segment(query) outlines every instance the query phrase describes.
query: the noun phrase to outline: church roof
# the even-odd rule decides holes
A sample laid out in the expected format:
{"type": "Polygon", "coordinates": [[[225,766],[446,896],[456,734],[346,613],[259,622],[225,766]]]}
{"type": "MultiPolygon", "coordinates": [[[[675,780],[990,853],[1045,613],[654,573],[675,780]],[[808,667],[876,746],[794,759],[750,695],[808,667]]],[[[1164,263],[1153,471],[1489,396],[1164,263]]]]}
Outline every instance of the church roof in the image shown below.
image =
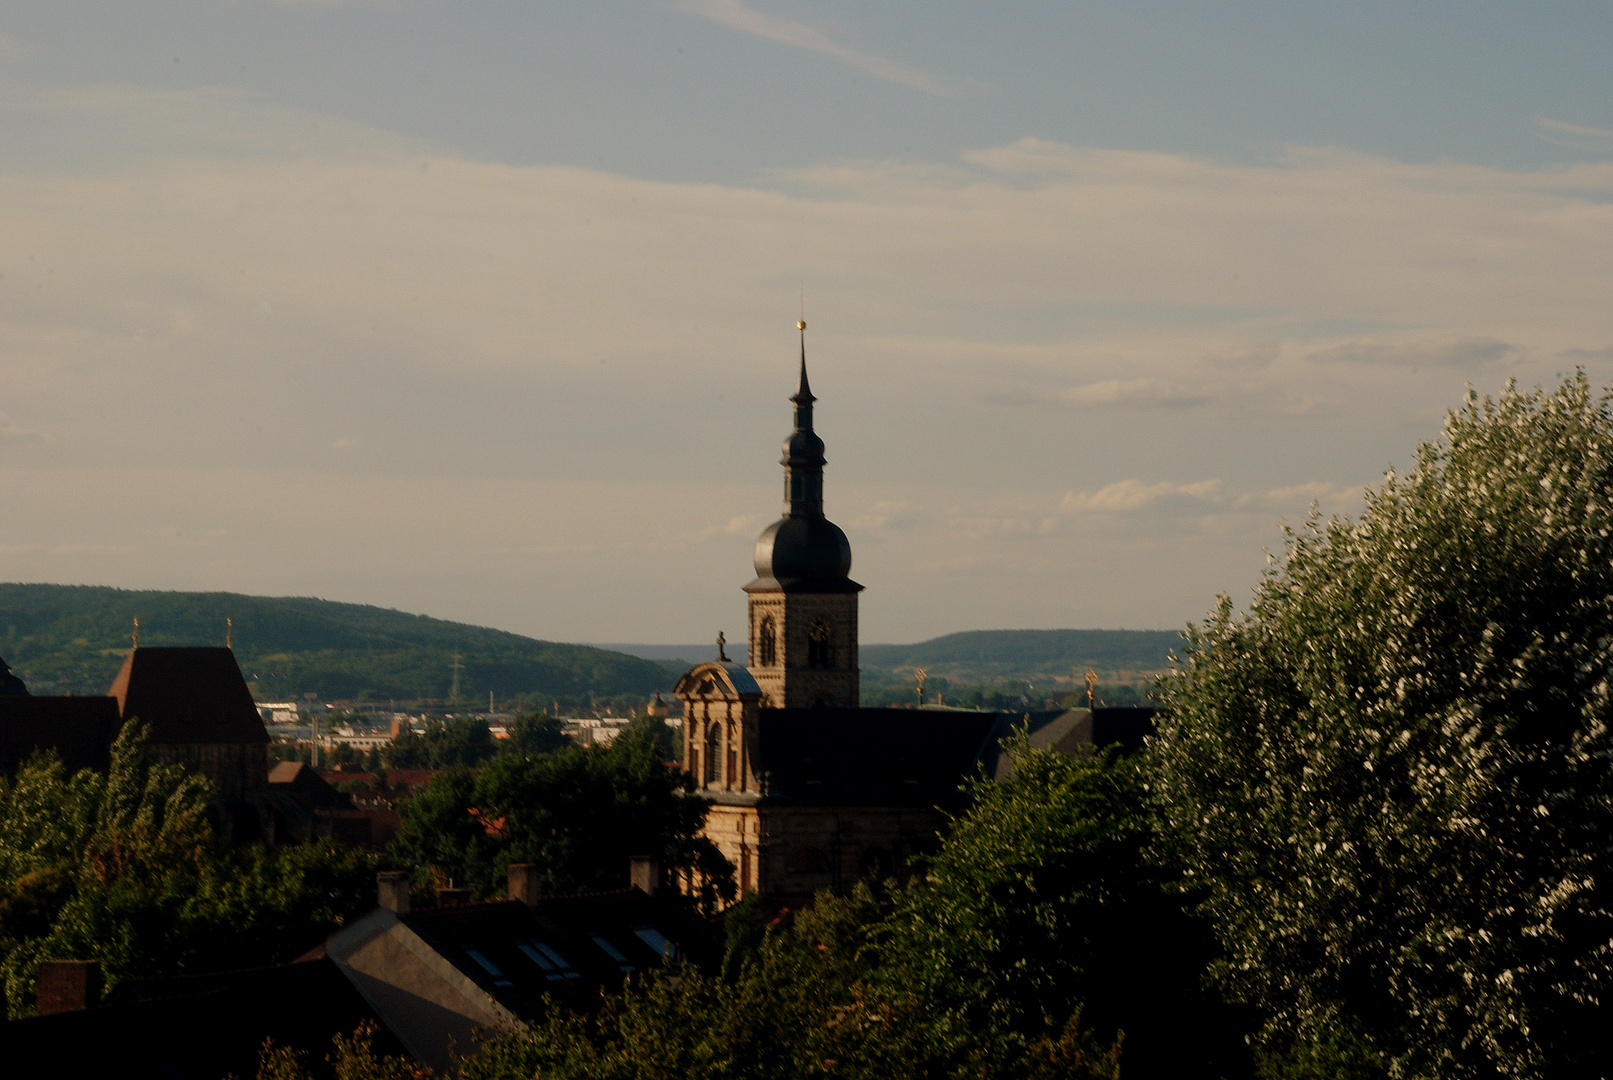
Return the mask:
{"type": "Polygon", "coordinates": [[[25,695],[29,693],[23,680],[14,673],[2,658],[0,658],[0,695],[8,696],[15,695],[25,695]]]}
{"type": "Polygon", "coordinates": [[[42,697],[22,695],[0,695],[0,773],[10,774],[38,750],[54,749],[69,773],[86,768],[104,771],[110,766],[110,746],[122,725],[115,699],[108,697],[42,697]]]}
{"type": "Polygon", "coordinates": [[[931,807],[959,802],[962,779],[971,774],[1000,721],[999,713],[900,709],[806,708],[761,710],[758,719],[759,746],[756,775],[766,774],[764,801],[814,805],[931,807]]]}
{"type": "Polygon", "coordinates": [[[675,691],[678,697],[714,697],[732,701],[747,696],[761,697],[762,691],[745,665],[730,661],[712,661],[695,665],[679,678],[675,691]]]}
{"type": "Polygon", "coordinates": [[[824,443],[813,429],[813,396],[808,383],[804,351],[804,322],[798,390],[790,399],[795,405],[794,427],[783,443],[786,497],[783,516],[761,532],[754,550],[755,579],[744,588],[746,592],[841,593],[861,591],[862,586],[848,578],[853,558],[846,534],[823,514],[824,443]]]}
{"type": "Polygon", "coordinates": [[[150,742],[173,744],[220,743],[268,743],[270,739],[231,649],[219,647],[138,647],[131,652],[110,689],[123,720],[137,717],[148,725],[150,742]]]}

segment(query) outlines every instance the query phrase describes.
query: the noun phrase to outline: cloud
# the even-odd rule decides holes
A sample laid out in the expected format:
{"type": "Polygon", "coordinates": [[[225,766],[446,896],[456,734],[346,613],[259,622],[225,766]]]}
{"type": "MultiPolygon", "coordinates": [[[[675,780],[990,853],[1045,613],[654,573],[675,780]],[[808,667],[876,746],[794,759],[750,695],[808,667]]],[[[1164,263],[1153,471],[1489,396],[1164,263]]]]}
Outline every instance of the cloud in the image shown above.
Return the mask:
{"type": "Polygon", "coordinates": [[[850,521],[849,528],[864,533],[877,533],[889,530],[911,530],[923,524],[926,518],[906,503],[898,501],[880,500],[867,512],[858,515],[850,521]]]}
{"type": "Polygon", "coordinates": [[[1351,341],[1310,352],[1306,359],[1323,364],[1381,364],[1408,367],[1434,366],[1475,368],[1519,361],[1526,352],[1521,346],[1493,338],[1460,338],[1455,340],[1394,343],[1367,341],[1351,341]]]}
{"type": "Polygon", "coordinates": [[[44,134],[56,151],[0,159],[0,382],[10,414],[48,439],[0,443],[1,544],[130,544],[133,555],[12,559],[11,577],[339,595],[576,640],[692,640],[729,620],[746,547],[775,509],[798,280],[814,284],[814,379],[832,462],[831,517],[889,531],[903,516],[881,502],[926,508],[900,541],[857,547],[858,577],[893,602],[870,613],[869,634],[924,636],[929,626],[1010,625],[1076,579],[1099,616],[1157,627],[1201,614],[1216,592],[1254,581],[1277,515],[1302,515],[1308,495],[1270,491],[1407,460],[1471,377],[1549,379],[1562,353],[1613,342],[1613,163],[1523,171],[1306,149],[1240,162],[1025,141],[912,168],[885,161],[835,162],[835,186],[803,193],[790,174],[731,184],[658,181],[582,168],[477,162],[245,95],[102,89],[0,102],[0,119],[44,134]],[[1131,473],[1165,460],[1223,479],[1221,489],[1069,471],[1072,461],[1103,469],[1115,454],[1131,473]],[[204,560],[156,530],[177,520],[190,537],[230,529],[204,560]],[[567,557],[460,559],[513,540],[567,557]],[[980,408],[983,395],[1023,387],[1042,409],[980,408]],[[990,566],[990,574],[919,582],[919,566],[990,566]],[[396,530],[396,506],[431,506],[430,528],[396,530]],[[263,507],[293,504],[296,523],[262,528],[263,507]],[[363,441],[344,455],[328,448],[337,436],[363,441]],[[1214,542],[1197,523],[1219,514],[1214,542]],[[1416,379],[1389,363],[1428,365],[1416,379]],[[1017,156],[1022,172],[986,168],[1017,156]]]}
{"type": "Polygon", "coordinates": [[[679,10],[712,21],[733,30],[776,43],[828,56],[870,76],[940,97],[953,97],[958,93],[946,80],[899,62],[856,50],[838,42],[814,27],[792,20],[756,11],[737,0],[683,0],[677,5],[679,10]]]}
{"type": "Polygon", "coordinates": [[[7,441],[32,441],[41,438],[38,434],[19,427],[5,412],[0,411],[0,440],[7,441]]]}
{"type": "Polygon", "coordinates": [[[1613,140],[1613,130],[1578,125],[1546,118],[1541,118],[1536,121],[1541,126],[1551,131],[1563,134],[1589,137],[1599,139],[1613,140]]]}
{"type": "Polygon", "coordinates": [[[1240,494],[1231,500],[1232,505],[1239,508],[1255,508],[1280,511],[1292,511],[1298,508],[1307,508],[1315,502],[1325,513],[1349,504],[1352,500],[1359,501],[1367,484],[1341,485],[1328,482],[1314,481],[1300,484],[1284,486],[1263,491],[1240,494]]]}
{"type": "Polygon", "coordinates": [[[742,536],[760,531],[762,515],[752,514],[732,515],[725,524],[710,526],[700,531],[700,535],[707,537],[730,536],[742,536]]]}
{"type": "Polygon", "coordinates": [[[1184,499],[1218,501],[1222,488],[1221,480],[1207,480],[1184,484],[1161,482],[1150,485],[1136,479],[1127,479],[1104,487],[1093,493],[1070,492],[1064,496],[1059,508],[1066,513],[1089,511],[1124,512],[1135,510],[1163,499],[1184,499]]]}
{"type": "Polygon", "coordinates": [[[1581,363],[1599,362],[1613,360],[1613,344],[1597,349],[1592,349],[1580,347],[1564,349],[1555,354],[1559,358],[1581,363]]]}
{"type": "Polygon", "coordinates": [[[1035,393],[1015,393],[992,395],[987,399],[1002,404],[1052,403],[1075,407],[1102,406],[1145,408],[1185,408],[1207,403],[1211,399],[1208,391],[1151,378],[1125,380],[1107,380],[1065,389],[1035,393]]]}

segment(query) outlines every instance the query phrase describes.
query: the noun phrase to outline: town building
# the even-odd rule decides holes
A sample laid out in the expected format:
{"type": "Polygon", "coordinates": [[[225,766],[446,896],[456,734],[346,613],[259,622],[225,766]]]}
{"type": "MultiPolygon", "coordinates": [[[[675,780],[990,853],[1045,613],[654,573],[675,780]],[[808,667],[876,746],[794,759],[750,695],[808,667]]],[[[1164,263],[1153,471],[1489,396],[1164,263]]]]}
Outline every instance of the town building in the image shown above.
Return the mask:
{"type": "Polygon", "coordinates": [[[441,890],[436,907],[413,909],[407,874],[379,874],[376,907],[288,965],[177,978],[128,981],[97,1001],[98,964],[84,961],[52,961],[43,966],[37,1016],[0,1024],[0,1059],[9,1063],[44,1062],[49,1075],[160,1077],[199,1080],[258,1075],[259,1054],[267,1038],[318,1063],[330,1053],[332,1039],[367,1023],[375,1027],[375,1050],[414,1059],[440,1076],[456,1075],[454,1054],[472,1051],[479,1031],[519,1030],[558,1003],[581,1013],[595,1009],[631,975],[675,961],[715,975],[723,947],[707,928],[657,892],[659,873],[651,860],[634,860],[625,889],[579,895],[545,896],[538,893],[539,869],[525,863],[510,866],[506,899],[475,904],[441,890]]]}
{"type": "Polygon", "coordinates": [[[111,745],[126,723],[140,721],[147,730],[147,752],[153,761],[179,765],[209,778],[215,791],[219,831],[237,840],[272,837],[272,811],[268,780],[268,734],[231,649],[220,647],[137,647],[131,650],[106,696],[33,696],[19,678],[7,671],[6,692],[0,694],[0,768],[9,774],[36,752],[54,750],[68,770],[109,768],[111,745]]]}

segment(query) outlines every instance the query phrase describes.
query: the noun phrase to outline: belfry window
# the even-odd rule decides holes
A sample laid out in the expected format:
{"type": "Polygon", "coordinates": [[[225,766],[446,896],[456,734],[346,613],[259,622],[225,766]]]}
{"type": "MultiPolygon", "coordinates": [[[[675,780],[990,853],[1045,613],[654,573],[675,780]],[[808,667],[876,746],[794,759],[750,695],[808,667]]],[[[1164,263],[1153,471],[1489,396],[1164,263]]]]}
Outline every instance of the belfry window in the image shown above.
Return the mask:
{"type": "Polygon", "coordinates": [[[777,660],[776,635],[775,621],[771,615],[767,615],[762,618],[758,634],[757,651],[760,667],[775,667],[777,660]]]}
{"type": "Polygon", "coordinates": [[[721,783],[722,756],[721,747],[721,731],[719,723],[712,723],[708,729],[706,737],[705,760],[705,784],[714,785],[721,783]]]}
{"type": "Polygon", "coordinates": [[[834,656],[832,630],[827,620],[821,618],[814,621],[809,632],[807,658],[808,666],[814,668],[832,668],[834,664],[834,656]]]}

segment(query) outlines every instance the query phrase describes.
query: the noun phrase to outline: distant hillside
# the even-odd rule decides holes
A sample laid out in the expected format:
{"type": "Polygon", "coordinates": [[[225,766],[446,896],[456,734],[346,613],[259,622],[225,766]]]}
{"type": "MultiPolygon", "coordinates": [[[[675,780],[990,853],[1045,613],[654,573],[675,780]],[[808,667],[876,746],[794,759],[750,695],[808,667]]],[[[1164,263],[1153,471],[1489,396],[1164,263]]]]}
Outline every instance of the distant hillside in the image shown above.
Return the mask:
{"type": "MultiPolygon", "coordinates": [[[[1070,630],[993,630],[960,632],[910,645],[868,644],[860,646],[860,664],[866,677],[877,681],[884,672],[899,673],[904,681],[917,666],[924,666],[930,675],[966,682],[1019,678],[1082,677],[1088,668],[1095,668],[1107,682],[1118,676],[1136,676],[1165,669],[1170,651],[1182,644],[1178,631],[1070,630]]],[[[602,647],[659,662],[671,668],[715,657],[715,643],[699,645],[659,645],[609,644],[602,647]]],[[[745,643],[735,641],[726,647],[729,657],[745,663],[745,643]]]]}
{"type": "Polygon", "coordinates": [[[105,693],[129,649],[132,618],[140,617],[142,645],[224,644],[226,615],[234,619],[234,650],[260,701],[309,691],[327,699],[446,700],[451,689],[453,656],[461,655],[460,696],[466,705],[485,704],[490,689],[502,703],[521,695],[529,702],[585,703],[593,697],[646,696],[671,685],[664,668],[655,662],[587,646],[545,642],[509,633],[375,607],[304,598],[265,598],[226,593],[134,591],[100,587],[0,583],[0,653],[36,693],[105,693]]]}
{"type": "Polygon", "coordinates": [[[1106,676],[1155,672],[1167,668],[1170,651],[1183,644],[1179,631],[1146,631],[1069,629],[1065,630],[1004,630],[959,632],[911,645],[864,645],[859,652],[864,671],[910,669],[922,665],[932,675],[962,680],[983,680],[1012,677],[1080,677],[1090,666],[1106,676]]]}

